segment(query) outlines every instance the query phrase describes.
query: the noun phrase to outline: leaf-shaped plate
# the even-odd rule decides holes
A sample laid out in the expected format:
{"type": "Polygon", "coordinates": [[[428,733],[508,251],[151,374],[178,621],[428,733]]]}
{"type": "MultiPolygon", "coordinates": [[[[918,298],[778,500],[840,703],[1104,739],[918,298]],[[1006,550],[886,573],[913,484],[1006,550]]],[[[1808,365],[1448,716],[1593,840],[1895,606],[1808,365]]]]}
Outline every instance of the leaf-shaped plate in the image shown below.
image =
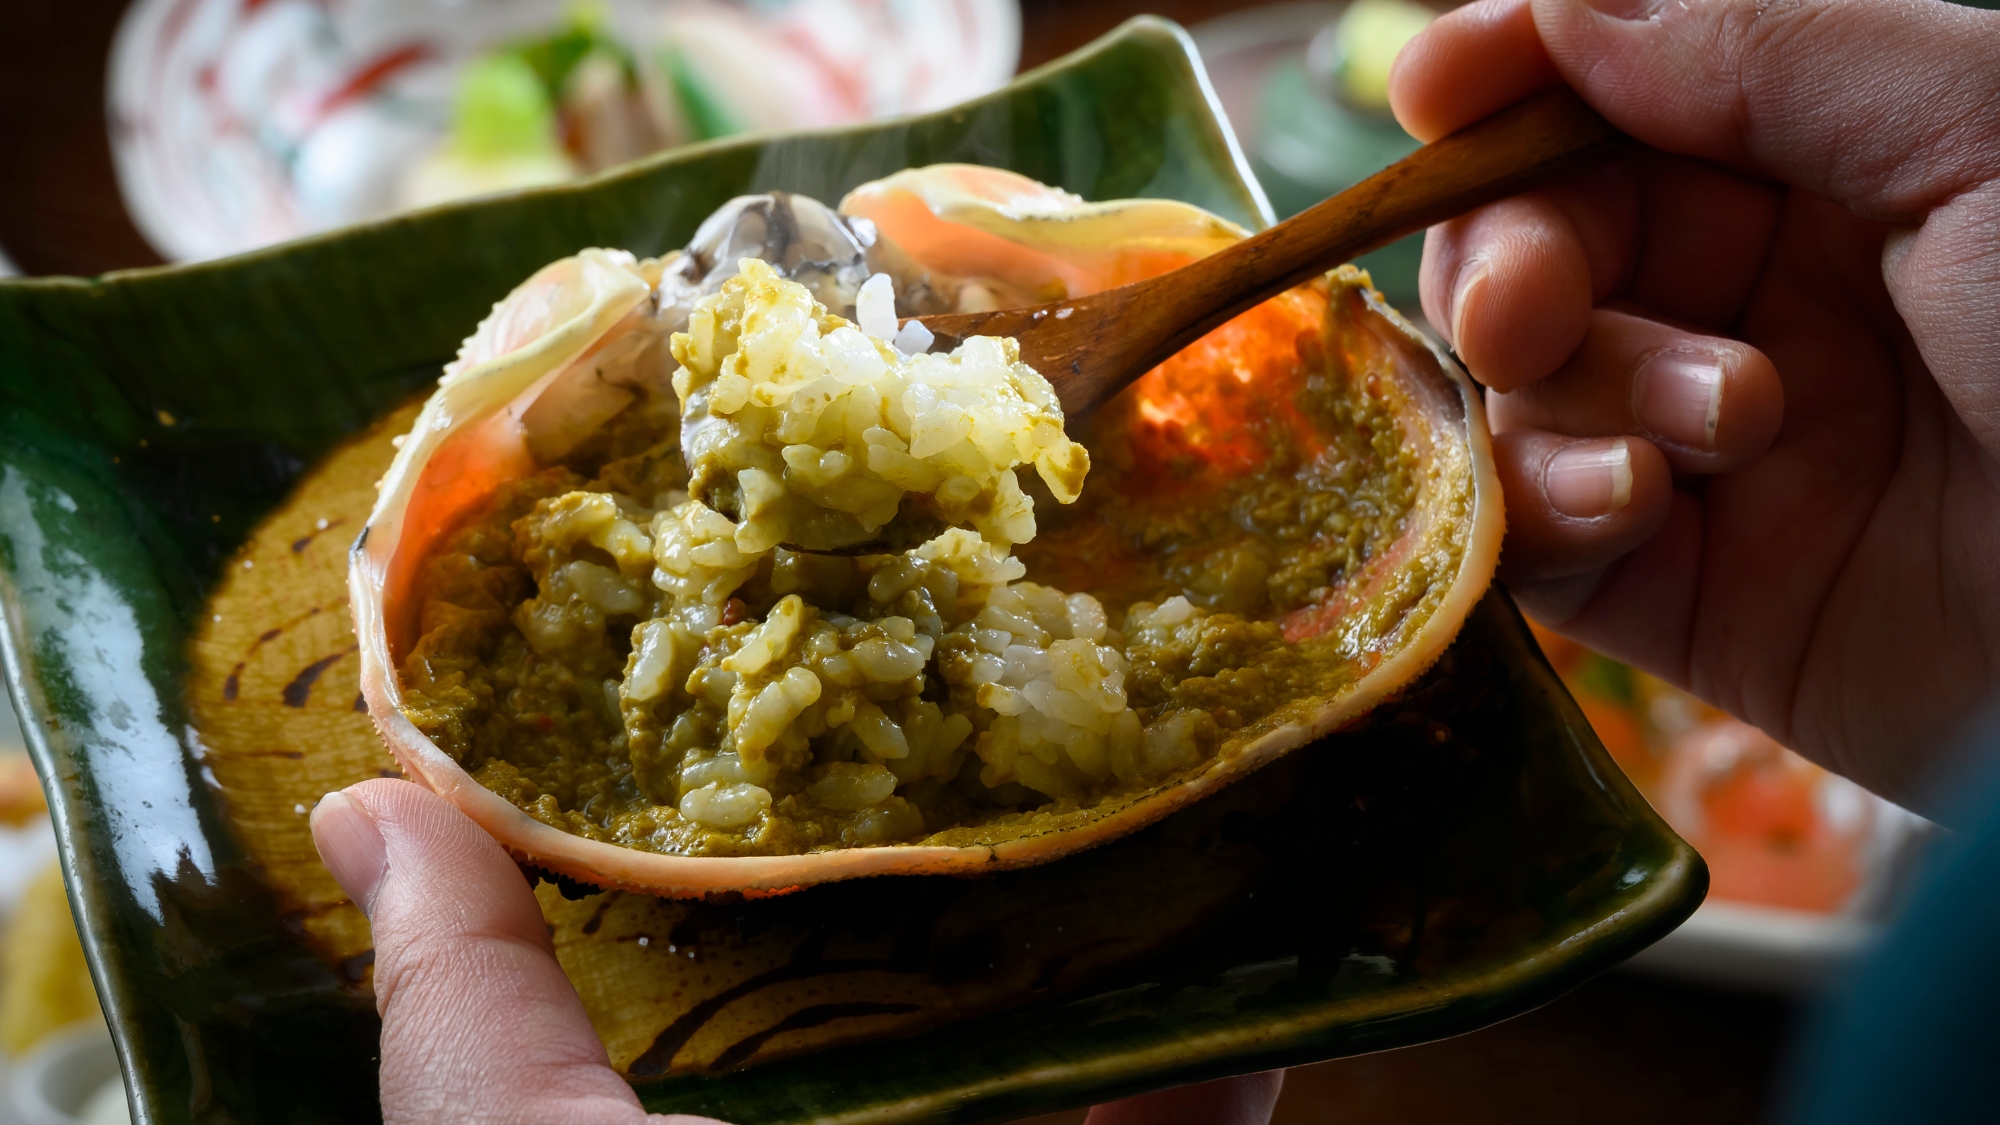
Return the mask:
{"type": "MultiPolygon", "coordinates": [[[[0,282],[0,651],[51,801],[74,906],[141,1121],[372,1121],[375,1038],[365,924],[313,859],[304,814],[315,795],[389,765],[357,712],[337,561],[366,504],[387,433],[369,425],[425,386],[492,302],[544,262],[594,244],[653,254],[681,244],[715,206],[738,193],[782,188],[826,199],[901,167],[951,160],[999,164],[1092,198],[1172,196],[1254,227],[1269,220],[1182,32],[1145,18],[985,99],[936,115],[840,131],[724,142],[675,151],[585,183],[428,211],[219,262],[103,277],[0,282]]],[[[539,890],[563,956],[614,1056],[653,1108],[699,1111],[741,1122],[980,1120],[1459,1033],[1541,1003],[1667,932],[1700,901],[1706,871],[1611,764],[1502,595],[1491,595],[1437,670],[1369,721],[1125,842],[996,881],[877,880],[734,907],[667,907],[646,899],[567,901],[546,883],[539,890]],[[694,1004],[630,1003],[702,947],[753,950],[765,966],[694,1004]],[[802,980],[860,998],[815,1004],[793,996],[802,980]]]]}

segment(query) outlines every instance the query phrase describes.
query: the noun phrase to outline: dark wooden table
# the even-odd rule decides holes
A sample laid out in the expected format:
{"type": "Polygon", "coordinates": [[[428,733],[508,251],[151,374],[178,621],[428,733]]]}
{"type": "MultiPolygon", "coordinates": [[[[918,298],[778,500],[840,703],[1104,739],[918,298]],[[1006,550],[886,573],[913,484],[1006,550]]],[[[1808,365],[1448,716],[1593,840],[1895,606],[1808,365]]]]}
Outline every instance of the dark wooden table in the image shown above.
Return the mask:
{"type": "MultiPolygon", "coordinates": [[[[1591,1124],[1610,1118],[1631,1125],[1701,1122],[1721,1125],[1762,1119],[1792,1013],[1789,1003],[1775,998],[1707,990],[1616,972],[1524,1017],[1455,1040],[1298,1069],[1291,1074],[1276,1119],[1279,1125],[1392,1122],[1591,1124]]],[[[0,5],[0,246],[24,274],[88,274],[160,261],[129,220],[115,185],[104,123],[104,60],[124,0],[5,0],[0,5]]],[[[1144,10],[1191,24],[1246,4],[1239,0],[1024,0],[1024,68],[1056,57],[1144,10]]],[[[1040,1119],[1050,1124],[1081,1120],[1077,1112],[1040,1119]]]]}

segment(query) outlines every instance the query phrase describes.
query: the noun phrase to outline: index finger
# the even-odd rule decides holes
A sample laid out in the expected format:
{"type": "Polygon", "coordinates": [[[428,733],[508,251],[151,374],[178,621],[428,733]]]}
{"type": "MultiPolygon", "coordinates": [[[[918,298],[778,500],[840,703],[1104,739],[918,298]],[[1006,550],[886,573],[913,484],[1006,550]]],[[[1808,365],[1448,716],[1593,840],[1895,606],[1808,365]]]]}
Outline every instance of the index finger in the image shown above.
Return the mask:
{"type": "Polygon", "coordinates": [[[1536,28],[1528,0],[1478,0],[1441,16],[1403,49],[1393,65],[1389,87],[1391,105],[1400,124],[1413,136],[1427,143],[1506,107],[1539,90],[1562,83],[1536,28]]]}
{"type": "Polygon", "coordinates": [[[2000,175],[2000,147],[1991,142],[2000,117],[1993,76],[2000,59],[2000,14],[1949,3],[1888,4],[1811,0],[1783,3],[1742,0],[1667,3],[1663,0],[1483,0],[1440,17],[1406,47],[1392,71],[1389,94],[1399,119],[1414,135],[1431,140],[1562,79],[1613,124],[1651,147],[1768,175],[1877,219],[1907,222],[2000,175]]]}

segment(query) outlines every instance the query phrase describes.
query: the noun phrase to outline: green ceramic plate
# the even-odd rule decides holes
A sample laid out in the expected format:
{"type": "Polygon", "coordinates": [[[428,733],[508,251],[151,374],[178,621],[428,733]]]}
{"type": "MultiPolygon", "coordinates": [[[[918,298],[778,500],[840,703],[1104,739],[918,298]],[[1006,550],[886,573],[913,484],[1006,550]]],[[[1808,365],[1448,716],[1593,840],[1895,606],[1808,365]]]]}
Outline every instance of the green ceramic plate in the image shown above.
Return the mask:
{"type": "MultiPolygon", "coordinates": [[[[189,644],[224,561],[312,462],[427,383],[493,301],[544,262],[596,244],[652,255],[681,244],[710,210],[738,193],[781,187],[828,200],[895,169],[945,160],[999,164],[1092,198],[1179,197],[1253,227],[1269,220],[1183,35],[1165,22],[1142,20],[988,98],[942,114],[853,130],[699,145],[587,183],[426,212],[217,263],[104,277],[0,282],[0,651],[50,798],[77,917],[141,1121],[372,1121],[376,1021],[351,965],[329,965],[307,947],[230,820],[188,706],[189,644]]],[[[997,1120],[1177,1083],[1413,1043],[1466,1031],[1538,1005],[1671,930],[1702,898],[1707,872],[1613,766],[1502,596],[1490,596],[1439,669],[1360,729],[1302,751],[1230,793],[1099,852],[991,884],[881,881],[737,907],[731,925],[850,926],[887,900],[956,903],[971,888],[1034,925],[1041,886],[1115,879],[1123,901],[1171,903],[1126,879],[1161,847],[1209,857],[1229,894],[1171,942],[1064,989],[1024,990],[1014,1005],[907,1038],[821,1050],[744,1069],[642,1081],[647,1104],[752,1122],[997,1120]]],[[[897,973],[968,973],[1028,953],[960,944],[889,954],[897,973]]]]}

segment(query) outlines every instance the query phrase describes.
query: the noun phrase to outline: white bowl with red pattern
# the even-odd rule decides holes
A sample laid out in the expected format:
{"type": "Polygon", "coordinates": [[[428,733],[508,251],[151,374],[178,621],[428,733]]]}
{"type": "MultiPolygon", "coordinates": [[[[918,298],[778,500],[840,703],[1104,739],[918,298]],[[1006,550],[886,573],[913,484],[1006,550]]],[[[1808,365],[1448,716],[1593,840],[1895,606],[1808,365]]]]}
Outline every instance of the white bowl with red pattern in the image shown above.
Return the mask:
{"type": "MultiPolygon", "coordinates": [[[[553,30],[575,9],[563,0],[138,0],[125,15],[112,51],[108,98],[112,146],[121,187],[139,228],[165,257],[183,261],[213,258],[383,215],[395,211],[405,170],[436,146],[447,131],[456,68],[467,59],[505,43],[553,30]]],[[[742,97],[737,112],[751,131],[818,127],[938,109],[995,89],[1010,78],[1017,64],[1020,30],[1017,0],[602,0],[594,8],[616,37],[642,47],[670,36],[742,97]]]]}

